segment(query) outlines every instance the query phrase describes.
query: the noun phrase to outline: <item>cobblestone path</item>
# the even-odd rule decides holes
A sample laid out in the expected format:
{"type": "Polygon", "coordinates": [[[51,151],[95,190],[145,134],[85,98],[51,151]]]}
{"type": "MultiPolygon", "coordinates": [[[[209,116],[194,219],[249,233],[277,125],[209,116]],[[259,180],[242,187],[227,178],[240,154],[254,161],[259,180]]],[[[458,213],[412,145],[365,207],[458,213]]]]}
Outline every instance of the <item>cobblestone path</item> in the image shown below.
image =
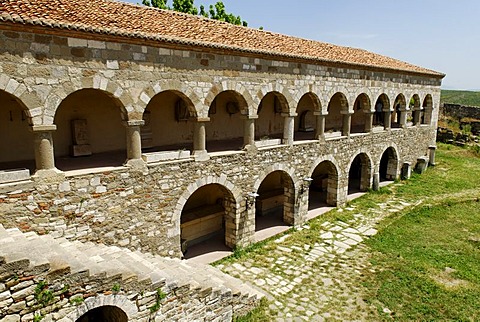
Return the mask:
{"type": "MultiPolygon", "coordinates": [[[[298,244],[289,240],[293,233],[281,237],[274,241],[276,246],[269,256],[258,259],[239,260],[233,263],[224,264],[219,266],[224,272],[252,283],[270,295],[271,302],[268,313],[272,321],[330,321],[334,320],[345,321],[371,321],[378,317],[375,306],[364,301],[364,296],[368,291],[362,284],[365,280],[365,274],[373,272],[369,262],[370,253],[363,241],[376,233],[375,225],[386,216],[393,212],[397,212],[412,205],[402,200],[392,200],[369,209],[366,213],[356,213],[350,221],[324,222],[321,226],[319,242],[308,244],[298,244]]],[[[355,207],[345,208],[345,211],[355,211],[355,207]]],[[[297,230],[310,229],[308,224],[297,230]]]]}

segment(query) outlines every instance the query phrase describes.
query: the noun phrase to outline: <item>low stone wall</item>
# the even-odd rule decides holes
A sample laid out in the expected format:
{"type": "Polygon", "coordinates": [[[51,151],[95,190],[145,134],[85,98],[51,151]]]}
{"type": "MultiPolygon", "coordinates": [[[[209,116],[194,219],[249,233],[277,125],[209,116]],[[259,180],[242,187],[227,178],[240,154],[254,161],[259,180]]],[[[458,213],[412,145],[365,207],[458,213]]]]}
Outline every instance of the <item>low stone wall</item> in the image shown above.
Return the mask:
{"type": "Polygon", "coordinates": [[[316,166],[326,160],[331,161],[338,170],[338,185],[337,198],[340,205],[345,202],[347,197],[349,168],[356,155],[363,152],[368,156],[371,173],[378,173],[382,154],[390,146],[398,153],[397,176],[405,161],[415,165],[417,158],[428,155],[428,149],[435,141],[435,131],[429,126],[421,126],[336,139],[325,142],[311,142],[238,153],[220,154],[203,163],[190,160],[167,162],[149,166],[147,174],[130,171],[127,167],[112,171],[68,177],[60,183],[27,182],[23,184],[0,186],[0,223],[8,227],[18,227],[24,231],[35,231],[39,233],[75,240],[109,244],[162,255],[180,257],[180,215],[187,200],[195,190],[207,184],[216,183],[225,187],[232,193],[232,205],[234,216],[231,226],[234,245],[246,245],[252,242],[255,229],[255,215],[253,207],[246,207],[246,194],[257,191],[265,176],[274,171],[281,171],[290,176],[294,184],[293,222],[297,225],[305,221],[308,204],[308,189],[303,189],[303,178],[311,176],[316,166]]]}
{"type": "Polygon", "coordinates": [[[445,103],[440,106],[440,115],[452,117],[456,119],[468,118],[480,120],[480,107],[472,106],[465,106],[457,104],[449,104],[445,103]]]}

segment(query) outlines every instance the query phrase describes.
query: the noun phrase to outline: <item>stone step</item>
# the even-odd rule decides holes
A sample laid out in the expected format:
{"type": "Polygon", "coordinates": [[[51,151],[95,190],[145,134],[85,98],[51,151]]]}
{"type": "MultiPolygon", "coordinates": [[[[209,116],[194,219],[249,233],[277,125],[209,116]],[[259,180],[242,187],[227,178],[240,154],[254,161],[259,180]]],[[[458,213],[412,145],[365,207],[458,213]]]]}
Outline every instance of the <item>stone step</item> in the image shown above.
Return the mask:
{"type": "Polygon", "coordinates": [[[6,229],[0,224],[0,262],[12,263],[24,267],[33,266],[44,269],[50,264],[62,267],[68,267],[72,273],[86,272],[91,276],[120,278],[126,283],[144,283],[149,285],[164,286],[167,290],[181,287],[216,290],[223,294],[233,293],[248,297],[257,296],[263,298],[263,294],[251,286],[225,274],[216,268],[192,263],[184,260],[167,258],[115,246],[110,246],[88,242],[70,241],[64,238],[56,239],[48,235],[40,236],[32,232],[24,233],[17,229],[6,229]]]}

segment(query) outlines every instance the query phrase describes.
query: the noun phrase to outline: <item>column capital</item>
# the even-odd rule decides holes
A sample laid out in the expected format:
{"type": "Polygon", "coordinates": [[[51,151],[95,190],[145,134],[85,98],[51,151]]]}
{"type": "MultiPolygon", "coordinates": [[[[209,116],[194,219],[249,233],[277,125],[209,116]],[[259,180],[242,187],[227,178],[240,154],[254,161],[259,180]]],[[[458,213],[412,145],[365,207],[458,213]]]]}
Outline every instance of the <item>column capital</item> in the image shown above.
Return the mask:
{"type": "Polygon", "coordinates": [[[340,114],[343,115],[352,115],[355,113],[352,111],[340,111],[340,114]]]}
{"type": "Polygon", "coordinates": [[[123,122],[124,126],[128,127],[143,126],[145,125],[145,121],[143,120],[128,120],[130,121],[125,121],[123,122]]]}
{"type": "Polygon", "coordinates": [[[194,120],[197,122],[208,122],[210,121],[210,117],[199,117],[194,120]]]}
{"type": "Polygon", "coordinates": [[[51,125],[35,125],[31,127],[31,131],[34,132],[50,132],[55,131],[57,130],[57,126],[53,124],[51,125]]]}
{"type": "Polygon", "coordinates": [[[287,113],[281,113],[281,116],[284,117],[295,117],[299,114],[295,113],[290,113],[291,112],[287,113]]]}
{"type": "Polygon", "coordinates": [[[315,116],[320,116],[325,117],[329,114],[327,113],[324,114],[322,111],[314,111],[313,114],[315,116]]]}

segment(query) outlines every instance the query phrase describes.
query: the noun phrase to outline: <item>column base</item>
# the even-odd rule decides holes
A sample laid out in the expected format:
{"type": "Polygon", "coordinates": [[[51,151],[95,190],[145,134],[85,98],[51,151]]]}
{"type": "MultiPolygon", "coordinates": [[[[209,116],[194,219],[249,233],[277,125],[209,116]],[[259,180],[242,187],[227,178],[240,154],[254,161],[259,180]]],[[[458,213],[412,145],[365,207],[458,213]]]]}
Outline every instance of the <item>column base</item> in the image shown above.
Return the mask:
{"type": "Polygon", "coordinates": [[[32,179],[36,182],[45,183],[56,183],[61,182],[65,180],[65,173],[57,168],[52,168],[54,169],[48,169],[37,170],[33,176],[32,175],[32,179]]]}
{"type": "Polygon", "coordinates": [[[146,162],[142,159],[130,159],[125,162],[125,166],[129,167],[131,171],[137,172],[141,172],[145,174],[149,173],[148,172],[148,168],[146,162]]]}
{"type": "Polygon", "coordinates": [[[193,156],[196,162],[197,161],[201,162],[203,161],[207,161],[210,159],[210,155],[208,154],[207,150],[196,150],[193,152],[193,156]]]}

